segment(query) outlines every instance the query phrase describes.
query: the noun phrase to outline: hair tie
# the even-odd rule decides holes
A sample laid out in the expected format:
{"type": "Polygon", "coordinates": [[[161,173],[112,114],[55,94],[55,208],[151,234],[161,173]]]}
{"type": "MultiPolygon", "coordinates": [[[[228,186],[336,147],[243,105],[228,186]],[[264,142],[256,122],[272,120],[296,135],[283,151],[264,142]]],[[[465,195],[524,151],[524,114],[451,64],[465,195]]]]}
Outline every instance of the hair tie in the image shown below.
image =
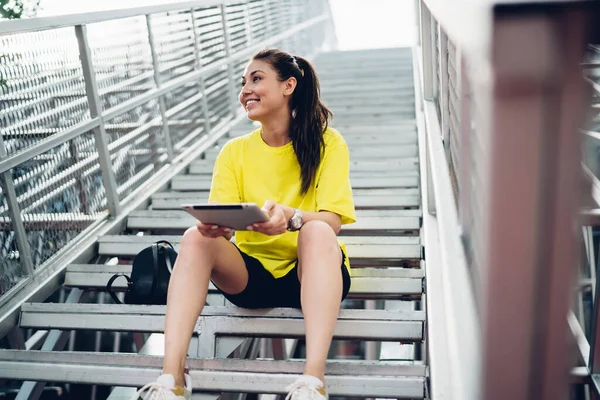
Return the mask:
{"type": "Polygon", "coordinates": [[[299,65],[297,58],[294,56],[292,56],[293,63],[294,63],[299,70],[301,74],[302,77],[304,77],[304,71],[299,65]]]}

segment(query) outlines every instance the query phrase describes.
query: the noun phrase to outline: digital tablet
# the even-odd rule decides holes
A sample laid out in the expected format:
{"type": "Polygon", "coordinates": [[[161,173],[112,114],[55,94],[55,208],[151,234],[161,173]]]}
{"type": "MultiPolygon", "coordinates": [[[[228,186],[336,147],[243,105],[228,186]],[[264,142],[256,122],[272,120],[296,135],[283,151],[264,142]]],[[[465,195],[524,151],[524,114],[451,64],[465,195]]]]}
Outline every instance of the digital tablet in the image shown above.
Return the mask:
{"type": "Polygon", "coordinates": [[[264,222],[269,220],[269,216],[254,203],[237,203],[235,204],[183,204],[182,208],[204,224],[211,225],[216,225],[237,230],[247,230],[247,226],[251,225],[258,222],[264,222]]]}

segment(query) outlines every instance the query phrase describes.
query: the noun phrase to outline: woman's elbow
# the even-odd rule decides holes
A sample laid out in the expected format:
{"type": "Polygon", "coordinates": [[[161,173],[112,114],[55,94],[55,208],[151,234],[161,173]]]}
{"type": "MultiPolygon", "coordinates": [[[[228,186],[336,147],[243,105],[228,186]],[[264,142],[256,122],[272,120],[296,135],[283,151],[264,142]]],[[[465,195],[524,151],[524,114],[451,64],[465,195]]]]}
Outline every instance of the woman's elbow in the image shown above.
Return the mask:
{"type": "Polygon", "coordinates": [[[335,220],[331,222],[330,225],[337,236],[340,232],[342,227],[341,220],[335,220]]]}

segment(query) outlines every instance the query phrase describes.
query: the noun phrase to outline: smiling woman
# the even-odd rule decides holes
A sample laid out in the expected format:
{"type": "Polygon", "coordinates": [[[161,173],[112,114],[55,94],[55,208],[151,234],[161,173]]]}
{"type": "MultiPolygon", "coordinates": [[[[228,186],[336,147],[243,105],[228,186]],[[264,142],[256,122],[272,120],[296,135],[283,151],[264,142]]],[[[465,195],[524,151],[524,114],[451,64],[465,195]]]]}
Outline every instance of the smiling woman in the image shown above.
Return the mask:
{"type": "Polygon", "coordinates": [[[199,223],[185,232],[169,286],[165,327],[165,353],[163,375],[143,389],[151,396],[158,391],[169,399],[189,399],[191,383],[188,375],[184,375],[185,358],[194,326],[206,300],[208,285],[211,280],[229,301],[240,307],[251,308],[289,307],[302,309],[305,321],[306,341],[306,362],[303,374],[288,389],[292,400],[310,399],[323,400],[327,398],[324,383],[325,363],[342,301],[350,290],[349,264],[344,244],[337,239],[342,224],[355,223],[355,213],[349,177],[349,150],[341,134],[327,125],[332,114],[321,101],[318,77],[311,64],[303,58],[270,48],[252,56],[243,73],[239,100],[251,120],[260,122],[260,128],[246,135],[232,139],[223,147],[215,163],[209,201],[216,203],[263,203],[263,209],[270,217],[268,221],[254,224],[236,233],[236,245],[229,241],[233,233],[229,228],[199,223]]]}

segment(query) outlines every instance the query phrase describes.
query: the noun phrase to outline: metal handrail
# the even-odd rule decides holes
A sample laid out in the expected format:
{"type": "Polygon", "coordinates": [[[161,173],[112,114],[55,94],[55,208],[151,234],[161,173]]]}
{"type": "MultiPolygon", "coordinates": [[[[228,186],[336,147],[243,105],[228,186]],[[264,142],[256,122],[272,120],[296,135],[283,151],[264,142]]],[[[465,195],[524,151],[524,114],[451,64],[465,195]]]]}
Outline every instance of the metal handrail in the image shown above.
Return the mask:
{"type": "Polygon", "coordinates": [[[145,6],[141,6],[126,8],[118,8],[106,10],[62,15],[58,16],[52,16],[15,20],[4,20],[0,21],[0,35],[8,34],[12,34],[70,27],[78,25],[87,25],[95,23],[137,16],[144,15],[195,8],[200,8],[239,3],[239,0],[196,0],[192,1],[176,1],[145,6]]]}

